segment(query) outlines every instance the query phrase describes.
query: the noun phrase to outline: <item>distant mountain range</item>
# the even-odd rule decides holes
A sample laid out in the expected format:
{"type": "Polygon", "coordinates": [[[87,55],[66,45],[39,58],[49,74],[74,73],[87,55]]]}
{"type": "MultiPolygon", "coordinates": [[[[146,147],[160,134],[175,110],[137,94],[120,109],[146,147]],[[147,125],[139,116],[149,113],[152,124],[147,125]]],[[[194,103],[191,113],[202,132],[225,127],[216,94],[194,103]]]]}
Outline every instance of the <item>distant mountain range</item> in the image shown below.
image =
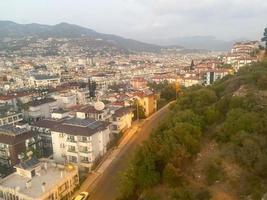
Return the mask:
{"type": "Polygon", "coordinates": [[[226,41],[215,38],[217,37],[211,36],[191,36],[189,37],[181,37],[166,39],[155,39],[147,40],[147,41],[155,44],[164,46],[175,45],[180,45],[184,47],[184,48],[193,49],[204,49],[218,51],[229,51],[229,50],[236,41],[240,41],[247,40],[243,38],[238,39],[235,41],[226,41]]]}
{"type": "Polygon", "coordinates": [[[99,33],[93,30],[83,27],[76,25],[66,23],[62,23],[55,25],[43,25],[34,23],[32,24],[20,24],[10,21],[0,21],[0,39],[9,38],[22,38],[32,36],[30,37],[43,38],[79,38],[83,37],[88,38],[94,40],[102,40],[109,44],[115,45],[116,47],[125,49],[131,51],[140,52],[144,51],[145,52],[160,52],[162,47],[158,45],[155,45],[124,38],[119,36],[108,34],[99,33]]]}
{"type": "Polygon", "coordinates": [[[0,40],[6,38],[24,38],[29,36],[39,38],[70,38],[68,39],[84,38],[98,41],[100,40],[105,44],[114,46],[125,50],[137,52],[161,52],[162,49],[174,48],[175,49],[180,49],[188,51],[199,49],[200,50],[213,50],[220,51],[229,50],[235,41],[223,41],[216,38],[212,36],[202,36],[184,37],[180,37],[168,39],[152,39],[146,40],[148,43],[135,40],[131,39],[127,39],[116,35],[99,33],[91,29],[72,24],[65,23],[61,23],[56,25],[44,25],[35,23],[29,24],[20,24],[10,21],[0,21],[0,40]]]}

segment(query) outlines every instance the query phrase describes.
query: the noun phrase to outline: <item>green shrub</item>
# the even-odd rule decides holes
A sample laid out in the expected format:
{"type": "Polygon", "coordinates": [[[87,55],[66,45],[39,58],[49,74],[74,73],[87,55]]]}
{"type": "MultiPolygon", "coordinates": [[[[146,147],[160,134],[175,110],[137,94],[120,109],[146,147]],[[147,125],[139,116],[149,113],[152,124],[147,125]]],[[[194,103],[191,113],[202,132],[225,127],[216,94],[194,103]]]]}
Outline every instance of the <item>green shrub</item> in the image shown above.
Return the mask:
{"type": "Polygon", "coordinates": [[[216,182],[222,180],[224,178],[224,174],[223,170],[220,165],[220,163],[213,161],[207,165],[206,168],[205,173],[206,177],[206,181],[208,185],[212,185],[216,182]]]}

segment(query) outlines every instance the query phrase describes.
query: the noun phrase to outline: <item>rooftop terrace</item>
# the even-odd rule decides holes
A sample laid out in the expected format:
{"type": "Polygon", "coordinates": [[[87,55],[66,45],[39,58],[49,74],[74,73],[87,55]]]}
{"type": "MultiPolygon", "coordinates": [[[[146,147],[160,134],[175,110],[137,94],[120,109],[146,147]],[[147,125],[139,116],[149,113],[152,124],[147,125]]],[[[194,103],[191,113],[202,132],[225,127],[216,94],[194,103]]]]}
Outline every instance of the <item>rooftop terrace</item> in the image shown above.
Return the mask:
{"type": "Polygon", "coordinates": [[[73,166],[72,170],[66,168],[65,166],[53,164],[52,162],[48,162],[47,167],[47,169],[44,168],[44,163],[46,162],[40,162],[39,165],[41,165],[41,169],[35,176],[30,179],[28,177],[21,176],[20,174],[16,172],[12,174],[0,181],[0,187],[7,188],[15,189],[16,188],[19,192],[20,193],[25,195],[33,199],[36,199],[41,197],[44,192],[43,191],[42,186],[44,182],[45,184],[45,191],[49,192],[56,184],[60,184],[66,177],[70,176],[74,176],[77,172],[77,168],[73,166]],[[30,181],[28,180],[32,180],[31,181],[30,187],[26,187],[26,183],[30,181]]]}

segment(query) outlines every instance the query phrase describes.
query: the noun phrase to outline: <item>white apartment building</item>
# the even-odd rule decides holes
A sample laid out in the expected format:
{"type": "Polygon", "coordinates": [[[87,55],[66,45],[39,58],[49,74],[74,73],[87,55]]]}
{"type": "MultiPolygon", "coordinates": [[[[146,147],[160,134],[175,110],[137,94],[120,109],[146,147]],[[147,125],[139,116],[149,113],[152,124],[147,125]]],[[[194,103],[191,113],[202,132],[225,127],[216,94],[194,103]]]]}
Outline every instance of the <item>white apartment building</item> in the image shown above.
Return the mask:
{"type": "Polygon", "coordinates": [[[23,120],[23,114],[21,113],[9,111],[4,113],[3,112],[2,114],[0,110],[0,126],[7,125],[7,124],[10,125],[10,124],[13,125],[16,123],[17,123],[23,120]]]}
{"type": "Polygon", "coordinates": [[[213,84],[216,80],[220,79],[229,74],[229,70],[218,69],[214,69],[214,70],[207,71],[204,76],[204,83],[205,85],[209,85],[213,84]]]}
{"type": "Polygon", "coordinates": [[[45,159],[40,159],[39,161],[35,158],[30,158],[27,160],[22,162],[16,166],[16,172],[13,173],[0,181],[0,199],[3,200],[54,200],[69,199],[74,191],[74,189],[78,186],[79,182],[78,168],[73,165],[62,165],[58,164],[51,160],[45,159]]]}
{"type": "Polygon", "coordinates": [[[87,104],[90,98],[90,94],[88,89],[78,89],[74,91],[73,91],[76,95],[77,100],[77,104],[79,105],[83,105],[87,104]]]}
{"type": "Polygon", "coordinates": [[[111,129],[112,133],[117,134],[121,132],[123,132],[130,128],[132,125],[133,113],[133,109],[132,109],[128,107],[112,107],[111,109],[110,107],[110,112],[112,115],[110,119],[111,125],[111,129]]]}
{"type": "Polygon", "coordinates": [[[56,76],[46,75],[32,75],[29,79],[29,86],[32,87],[42,87],[51,86],[55,87],[60,84],[60,77],[56,76]]]}
{"type": "Polygon", "coordinates": [[[231,48],[231,53],[236,53],[249,54],[258,49],[259,49],[260,43],[257,41],[251,41],[247,42],[238,42],[234,44],[232,50],[231,48]]]}
{"type": "Polygon", "coordinates": [[[196,85],[200,85],[204,82],[203,81],[201,77],[197,77],[196,76],[192,77],[185,77],[182,79],[181,84],[185,87],[190,87],[196,85]]]}
{"type": "Polygon", "coordinates": [[[103,109],[96,109],[95,106],[89,105],[87,105],[77,110],[76,113],[77,118],[83,119],[92,118],[90,119],[95,119],[97,121],[109,121],[109,119],[111,116],[110,112],[109,114],[109,109],[103,107],[103,109]]]}
{"type": "Polygon", "coordinates": [[[51,98],[46,98],[44,99],[35,100],[31,102],[30,102],[27,104],[29,108],[28,109],[24,114],[25,118],[29,120],[30,121],[34,121],[34,122],[39,120],[42,119],[51,117],[51,115],[52,111],[57,109],[59,108],[58,103],[55,99],[51,98]]]}
{"type": "Polygon", "coordinates": [[[45,128],[50,130],[52,139],[53,151],[53,157],[56,162],[63,163],[72,163],[79,166],[79,168],[90,171],[92,166],[96,159],[97,159],[105,154],[107,150],[107,146],[110,141],[110,122],[96,121],[93,119],[84,119],[65,117],[61,119],[48,119],[37,122],[34,126],[45,128]]]}
{"type": "Polygon", "coordinates": [[[89,90],[87,89],[72,89],[65,92],[57,93],[51,96],[57,100],[60,107],[63,108],[69,108],[78,105],[84,105],[88,103],[90,98],[89,90]]]}
{"type": "Polygon", "coordinates": [[[247,65],[249,65],[253,63],[257,62],[257,58],[249,57],[245,57],[237,59],[235,63],[233,63],[233,68],[234,66],[235,71],[237,71],[241,68],[247,65]]]}
{"type": "Polygon", "coordinates": [[[96,82],[97,86],[98,89],[101,90],[106,90],[109,88],[107,87],[117,82],[115,81],[117,80],[113,80],[112,77],[109,76],[105,74],[98,74],[100,75],[95,75],[91,77],[91,80],[95,82],[96,82]]]}
{"type": "Polygon", "coordinates": [[[56,94],[58,95],[53,95],[53,99],[54,98],[57,100],[59,107],[64,108],[69,108],[77,105],[77,101],[76,94],[74,94],[70,92],[63,92],[65,93],[56,94]]]}

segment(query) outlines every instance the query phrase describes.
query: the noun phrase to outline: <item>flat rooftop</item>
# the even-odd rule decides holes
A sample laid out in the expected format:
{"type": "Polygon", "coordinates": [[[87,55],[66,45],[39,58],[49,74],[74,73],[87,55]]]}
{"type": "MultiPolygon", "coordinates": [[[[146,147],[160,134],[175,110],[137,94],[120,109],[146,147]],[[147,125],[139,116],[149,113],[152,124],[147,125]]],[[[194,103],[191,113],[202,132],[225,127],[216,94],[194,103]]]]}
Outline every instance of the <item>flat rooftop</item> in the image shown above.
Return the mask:
{"type": "Polygon", "coordinates": [[[99,121],[97,121],[93,119],[89,119],[69,118],[65,118],[60,120],[52,119],[47,119],[41,120],[35,123],[35,126],[49,129],[56,132],[65,133],[72,135],[86,136],[90,136],[100,131],[106,130],[110,124],[109,122],[99,121]]]}
{"type": "MultiPolygon", "coordinates": [[[[10,188],[15,189],[13,188],[19,187],[19,193],[26,195],[31,198],[36,199],[43,195],[42,187],[42,183],[46,183],[45,187],[47,192],[51,189],[57,184],[59,184],[62,180],[71,175],[75,175],[73,174],[76,173],[77,168],[75,168],[71,171],[64,170],[64,174],[62,179],[61,174],[62,168],[56,167],[51,164],[53,163],[48,163],[48,167],[47,170],[43,169],[41,170],[39,175],[34,176],[31,180],[31,187],[27,189],[26,184],[30,179],[26,177],[24,177],[16,173],[16,172],[3,179],[0,183],[0,186],[3,187],[10,188]]],[[[39,164],[44,164],[43,162],[39,164]]]]}
{"type": "Polygon", "coordinates": [[[12,125],[4,125],[0,127],[0,134],[11,136],[14,136],[22,134],[26,132],[28,132],[28,130],[24,128],[20,128],[12,125]]]}

